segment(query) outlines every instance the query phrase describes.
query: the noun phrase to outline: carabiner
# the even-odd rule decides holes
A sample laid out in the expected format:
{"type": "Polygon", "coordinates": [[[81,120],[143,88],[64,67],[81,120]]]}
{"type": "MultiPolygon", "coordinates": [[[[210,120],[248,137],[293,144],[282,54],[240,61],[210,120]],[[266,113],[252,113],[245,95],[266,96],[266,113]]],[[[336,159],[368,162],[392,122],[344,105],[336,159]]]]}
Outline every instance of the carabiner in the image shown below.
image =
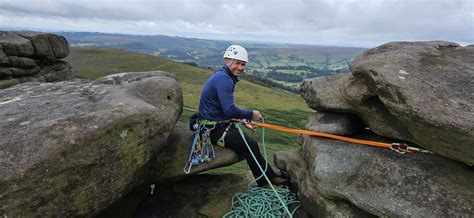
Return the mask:
{"type": "Polygon", "coordinates": [[[189,162],[188,162],[183,169],[183,171],[185,174],[189,174],[191,170],[192,164],[189,162]]]}
{"type": "Polygon", "coordinates": [[[406,143],[392,143],[390,147],[391,150],[395,151],[400,154],[404,154],[408,152],[407,147],[408,147],[406,143]]]}

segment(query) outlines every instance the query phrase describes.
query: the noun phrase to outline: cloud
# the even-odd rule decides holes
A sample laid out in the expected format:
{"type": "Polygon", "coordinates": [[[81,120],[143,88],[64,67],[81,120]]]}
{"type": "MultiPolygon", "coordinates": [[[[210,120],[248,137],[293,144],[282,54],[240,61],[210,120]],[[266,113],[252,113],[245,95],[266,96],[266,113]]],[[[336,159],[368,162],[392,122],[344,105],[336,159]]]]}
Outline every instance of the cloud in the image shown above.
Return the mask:
{"type": "Polygon", "coordinates": [[[60,30],[110,32],[133,34],[158,34],[219,39],[269,41],[282,42],[333,45],[347,45],[371,47],[388,41],[401,40],[447,40],[465,44],[474,44],[474,3],[469,0],[408,0],[404,1],[392,0],[321,0],[317,1],[305,0],[261,0],[257,1],[185,0],[166,1],[146,0],[131,1],[99,0],[64,1],[44,0],[3,0],[0,4],[0,26],[10,26],[15,25],[27,28],[40,27],[60,30]]]}

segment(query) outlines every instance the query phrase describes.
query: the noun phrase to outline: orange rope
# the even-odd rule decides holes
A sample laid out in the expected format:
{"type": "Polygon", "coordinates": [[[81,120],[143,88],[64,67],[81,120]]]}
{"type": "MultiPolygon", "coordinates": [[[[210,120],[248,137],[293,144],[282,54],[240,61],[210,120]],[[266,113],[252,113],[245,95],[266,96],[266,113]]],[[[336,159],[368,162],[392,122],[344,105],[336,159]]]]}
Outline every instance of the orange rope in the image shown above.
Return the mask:
{"type": "Polygon", "coordinates": [[[378,142],[363,140],[346,137],[330,134],[317,132],[313,131],[305,130],[294,129],[280,126],[270,124],[254,122],[252,120],[252,124],[256,126],[287,132],[299,134],[303,134],[321,137],[331,138],[333,139],[362,144],[379,147],[387,148],[391,149],[391,144],[387,143],[378,142]]]}

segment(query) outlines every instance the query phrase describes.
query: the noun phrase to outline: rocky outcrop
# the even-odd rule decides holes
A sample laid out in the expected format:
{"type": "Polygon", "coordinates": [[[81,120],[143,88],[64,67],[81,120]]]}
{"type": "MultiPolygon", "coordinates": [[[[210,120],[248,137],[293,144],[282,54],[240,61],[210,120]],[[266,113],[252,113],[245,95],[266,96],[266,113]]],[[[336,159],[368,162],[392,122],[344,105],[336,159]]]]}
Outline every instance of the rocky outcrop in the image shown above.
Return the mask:
{"type": "MultiPolygon", "coordinates": [[[[127,73],[109,76],[93,82],[78,79],[54,83],[26,83],[0,90],[0,167],[0,216],[13,217],[90,216],[109,205],[143,183],[156,156],[158,151],[166,142],[182,109],[182,98],[181,89],[172,75],[164,72],[149,72],[145,73],[127,73]]],[[[30,47],[17,46],[9,49],[21,55],[32,53],[30,47]]]]}
{"type": "Polygon", "coordinates": [[[305,210],[314,217],[370,217],[371,215],[345,201],[338,199],[330,199],[323,196],[316,186],[312,179],[312,174],[307,162],[303,158],[302,150],[295,150],[293,151],[275,152],[275,162],[278,168],[282,170],[291,178],[291,182],[297,191],[298,199],[305,210]]]}
{"type": "Polygon", "coordinates": [[[302,83],[300,92],[309,106],[317,111],[310,117],[306,129],[342,135],[346,134],[353,138],[389,143],[407,141],[430,150],[436,154],[415,153],[402,155],[388,149],[308,136],[303,136],[301,142],[302,148],[296,151],[276,153],[276,165],[290,177],[293,185],[297,187],[300,200],[305,208],[314,216],[382,216],[447,217],[456,216],[467,217],[474,216],[474,176],[471,166],[474,162],[473,99],[474,68],[471,62],[474,57],[474,51],[472,45],[463,47],[450,42],[392,42],[370,50],[357,57],[351,65],[352,74],[343,74],[306,80],[302,83]]]}
{"type": "Polygon", "coordinates": [[[392,42],[367,51],[355,59],[351,65],[352,74],[345,74],[327,77],[316,78],[304,81],[301,86],[301,94],[311,108],[319,111],[355,114],[363,120],[370,128],[374,132],[380,135],[411,142],[446,157],[458,160],[470,165],[474,165],[474,125],[474,66],[472,62],[474,58],[474,46],[461,46],[457,44],[448,42],[433,41],[431,42],[392,42]]]}
{"type": "Polygon", "coordinates": [[[69,55],[69,48],[67,40],[64,37],[49,33],[31,32],[16,32],[0,31],[0,89],[8,87],[25,82],[37,81],[48,82],[68,80],[74,78],[71,67],[68,63],[61,60],[69,55]]]}
{"type": "MultiPolygon", "coordinates": [[[[279,168],[287,172],[292,182],[298,187],[299,199],[307,210],[314,216],[367,216],[367,213],[378,216],[447,217],[468,217],[474,215],[474,175],[468,166],[441,156],[417,153],[408,155],[399,155],[387,149],[378,148],[326,139],[304,136],[302,150],[300,151],[276,153],[276,163],[279,168]]],[[[378,137],[365,137],[372,140],[381,141],[385,139],[378,137]]]]}

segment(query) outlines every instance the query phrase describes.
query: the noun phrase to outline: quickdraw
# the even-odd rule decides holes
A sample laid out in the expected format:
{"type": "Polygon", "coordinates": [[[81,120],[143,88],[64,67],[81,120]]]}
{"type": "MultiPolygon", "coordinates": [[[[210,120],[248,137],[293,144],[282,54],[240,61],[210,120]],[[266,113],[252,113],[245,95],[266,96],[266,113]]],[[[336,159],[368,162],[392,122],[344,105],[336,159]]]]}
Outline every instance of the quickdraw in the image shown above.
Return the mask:
{"type": "Polygon", "coordinates": [[[392,143],[390,147],[391,150],[396,152],[400,154],[404,154],[408,152],[408,153],[412,153],[415,151],[411,151],[407,149],[408,147],[408,145],[404,143],[392,143]]]}
{"type": "Polygon", "coordinates": [[[195,131],[193,132],[192,141],[190,152],[188,159],[188,161],[182,171],[186,174],[190,173],[192,167],[201,164],[199,163],[210,162],[215,158],[215,154],[214,149],[211,142],[210,136],[210,132],[214,129],[216,124],[213,124],[211,128],[209,125],[195,124],[195,131]]]}

